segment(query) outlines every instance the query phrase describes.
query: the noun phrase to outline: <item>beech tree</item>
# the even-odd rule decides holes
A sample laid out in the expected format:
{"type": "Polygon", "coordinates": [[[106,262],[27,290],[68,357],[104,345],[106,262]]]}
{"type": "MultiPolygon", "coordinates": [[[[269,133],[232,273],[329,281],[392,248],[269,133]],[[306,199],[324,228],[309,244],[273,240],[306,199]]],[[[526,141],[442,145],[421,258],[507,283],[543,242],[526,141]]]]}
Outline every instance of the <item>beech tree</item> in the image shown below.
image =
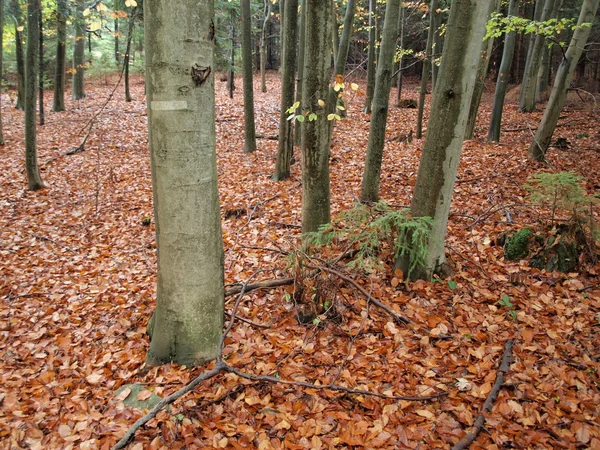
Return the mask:
{"type": "Polygon", "coordinates": [[[421,83],[419,95],[419,100],[416,133],[416,138],[421,140],[422,136],[423,120],[424,107],[430,70],[432,65],[431,58],[432,60],[432,50],[433,38],[435,27],[435,9],[437,9],[438,0],[431,0],[429,11],[429,27],[427,37],[426,45],[421,78],[421,83]]]}
{"type": "MultiPolygon", "coordinates": [[[[0,81],[3,76],[3,43],[4,21],[4,2],[0,0],[0,81]]],[[[5,145],[5,141],[4,139],[2,122],[1,103],[2,89],[0,84],[0,145],[5,145]]]]}
{"type": "Polygon", "coordinates": [[[186,365],[198,365],[214,358],[218,353],[224,313],[223,253],[217,185],[214,84],[214,0],[152,0],[144,5],[145,25],[147,97],[154,205],[158,254],[157,306],[150,331],[151,341],[146,360],[152,366],[174,361],[186,365]]]}
{"type": "MultiPolygon", "coordinates": [[[[507,86],[513,58],[516,39],[516,31],[508,31],[505,37],[503,52],[501,61],[498,73],[493,103],[491,120],[488,135],[488,140],[491,141],[499,142],[500,138],[501,122],[507,86]]],[[[519,0],[510,0],[507,16],[510,18],[518,16],[519,0]]]]}
{"type": "MultiPolygon", "coordinates": [[[[450,204],[465,132],[465,127],[473,92],[480,49],[485,32],[485,26],[490,5],[494,0],[454,0],[451,6],[438,81],[434,90],[430,116],[411,207],[412,214],[416,217],[432,217],[434,222],[429,239],[425,267],[420,267],[414,272],[415,276],[427,279],[435,272],[444,273],[449,272],[449,267],[445,261],[444,247],[450,204]]],[[[397,266],[407,273],[407,261],[398,260],[397,266]]]]}
{"type": "Polygon", "coordinates": [[[376,55],[376,26],[377,4],[376,0],[369,0],[369,27],[368,50],[367,75],[367,82],[365,103],[364,110],[365,113],[371,113],[371,105],[373,97],[375,85],[376,55]]]}
{"type": "Polygon", "coordinates": [[[65,110],[65,101],[64,97],[65,87],[66,48],[66,26],[68,11],[67,4],[67,0],[57,0],[56,7],[57,33],[56,55],[55,64],[55,69],[53,97],[53,110],[57,112],[65,110]]]}
{"type": "Polygon", "coordinates": [[[577,25],[568,48],[561,62],[556,75],[551,95],[534,138],[529,148],[528,153],[531,158],[540,161],[544,161],[546,152],[550,144],[552,136],[562,110],[575,68],[580,58],[592,28],[600,0],[584,0],[581,9],[577,25]]]}
{"type": "MultiPolygon", "coordinates": [[[[298,45],[298,61],[297,74],[296,97],[296,102],[301,102],[302,88],[304,72],[305,41],[306,31],[305,25],[306,19],[305,21],[306,0],[300,0],[299,32],[298,45]]],[[[301,122],[296,121],[294,135],[294,144],[297,146],[301,144],[301,122]]]]}
{"type": "Polygon", "coordinates": [[[264,15],[262,27],[261,31],[260,44],[260,64],[261,86],[261,92],[265,93],[267,92],[266,81],[266,73],[267,51],[267,39],[268,27],[270,19],[271,13],[271,6],[272,4],[270,0],[264,0],[264,15]]]}
{"type": "Polygon", "coordinates": [[[305,48],[305,63],[302,92],[302,110],[310,115],[301,127],[302,139],[302,232],[316,231],[320,225],[330,222],[329,135],[329,122],[327,118],[326,100],[329,92],[331,49],[332,42],[331,35],[331,2],[320,0],[306,0],[305,22],[306,30],[306,42],[311,44],[305,48]]]}
{"type": "Polygon", "coordinates": [[[84,77],[86,65],[85,60],[85,19],[83,14],[85,7],[83,0],[77,0],[74,20],[75,30],[75,40],[73,50],[73,71],[74,69],[72,80],[72,96],[73,100],[78,100],[85,97],[84,77]]]}
{"type": "Polygon", "coordinates": [[[25,84],[25,64],[24,59],[22,29],[23,29],[21,8],[19,0],[10,0],[10,13],[14,21],[15,29],[15,51],[17,71],[17,98],[15,108],[20,110],[24,110],[25,84]]]}
{"type": "Polygon", "coordinates": [[[44,187],[40,174],[37,155],[36,116],[36,96],[38,68],[39,34],[40,33],[39,26],[40,4],[39,0],[30,0],[27,5],[27,16],[28,36],[26,45],[25,100],[25,163],[28,182],[28,186],[30,190],[37,190],[44,187]]]}
{"type": "Polygon", "coordinates": [[[284,180],[289,178],[290,172],[291,162],[293,155],[293,138],[294,124],[289,121],[287,110],[291,107],[294,102],[294,79],[296,63],[297,27],[298,5],[298,0],[286,0],[285,5],[284,22],[285,48],[283,52],[284,58],[283,63],[281,80],[282,84],[281,93],[280,116],[279,128],[278,151],[275,172],[273,178],[276,181],[284,180]]]}
{"type": "Polygon", "coordinates": [[[249,153],[254,152],[256,148],[255,123],[254,112],[253,81],[252,54],[252,44],[251,15],[250,0],[241,0],[242,40],[242,57],[243,79],[244,103],[244,118],[245,140],[244,152],[249,153]]]}
{"type": "Polygon", "coordinates": [[[394,65],[393,61],[396,48],[397,32],[397,25],[401,0],[388,0],[387,4],[381,45],[377,67],[377,73],[370,125],[369,138],[361,192],[361,201],[377,201],[379,194],[379,186],[382,161],[389,104],[389,99],[394,65]]]}

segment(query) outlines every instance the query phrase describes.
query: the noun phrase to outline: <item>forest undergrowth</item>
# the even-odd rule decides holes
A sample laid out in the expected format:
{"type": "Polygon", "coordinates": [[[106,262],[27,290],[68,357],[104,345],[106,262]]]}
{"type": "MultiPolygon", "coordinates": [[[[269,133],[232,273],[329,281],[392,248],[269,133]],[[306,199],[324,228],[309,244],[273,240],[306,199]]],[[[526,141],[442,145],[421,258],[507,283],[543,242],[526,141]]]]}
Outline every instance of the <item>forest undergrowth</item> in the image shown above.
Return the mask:
{"type": "MultiPolygon", "coordinates": [[[[491,105],[489,90],[483,100],[475,138],[465,143],[450,215],[446,254],[456,273],[451,279],[400,283],[388,260],[368,273],[345,270],[342,261],[335,268],[358,283],[368,295],[329,271],[316,271],[327,312],[304,322],[293,285],[247,293],[236,313],[248,322],[236,322],[225,342],[224,362],[249,373],[317,384],[333,383],[380,394],[403,396],[439,396],[431,401],[398,401],[363,395],[244,380],[232,373],[219,374],[170,406],[136,434],[130,448],[339,449],[362,448],[423,449],[452,447],[470,430],[493,386],[507,340],[514,340],[512,363],[484,428],[470,448],[504,449],[600,448],[600,264],[585,262],[578,272],[560,273],[530,268],[526,261],[506,261],[497,240],[504,233],[539,224],[547,212],[529,203],[524,185],[538,171],[573,171],[582,176],[587,195],[600,194],[600,114],[575,99],[564,110],[554,137],[568,140],[567,148],[550,148],[547,166],[527,160],[526,151],[542,112],[519,114],[515,103],[506,105],[501,144],[489,144],[486,139],[491,105]],[[379,301],[410,321],[401,324],[372,302],[379,301]]],[[[45,190],[28,192],[24,171],[23,113],[10,107],[13,98],[2,96],[5,147],[0,148],[5,165],[0,175],[0,441],[1,449],[109,449],[144,412],[124,405],[114,392],[124,384],[143,383],[147,392],[166,397],[203,371],[170,365],[151,369],[143,363],[149,340],[144,332],[155,303],[156,264],[146,109],[142,79],[133,82],[134,101],[125,104],[122,87],[98,119],[82,153],[60,156],[79,145],[85,132],[80,131],[108,97],[116,79],[104,78],[89,85],[86,99],[67,102],[67,113],[46,112],[46,125],[38,128],[38,150],[45,190]]],[[[279,116],[279,77],[271,74],[266,95],[255,88],[257,134],[262,135],[256,153],[244,155],[242,91],[230,100],[224,83],[217,82],[217,139],[219,181],[225,254],[225,283],[230,284],[293,277],[286,254],[298,250],[300,231],[301,181],[299,162],[292,166],[292,179],[277,183],[271,180],[277,149],[276,139],[279,116]]],[[[363,98],[356,98],[348,104],[348,119],[336,123],[330,160],[333,218],[353,207],[359,194],[369,129],[369,116],[361,112],[363,98]]],[[[403,138],[416,125],[416,109],[390,108],[380,194],[393,209],[409,206],[424,140],[403,138]]],[[[407,84],[405,98],[417,98],[416,82],[407,84]]],[[[230,312],[235,298],[228,297],[225,308],[230,312]]],[[[52,111],[48,92],[46,111],[52,111]]]]}

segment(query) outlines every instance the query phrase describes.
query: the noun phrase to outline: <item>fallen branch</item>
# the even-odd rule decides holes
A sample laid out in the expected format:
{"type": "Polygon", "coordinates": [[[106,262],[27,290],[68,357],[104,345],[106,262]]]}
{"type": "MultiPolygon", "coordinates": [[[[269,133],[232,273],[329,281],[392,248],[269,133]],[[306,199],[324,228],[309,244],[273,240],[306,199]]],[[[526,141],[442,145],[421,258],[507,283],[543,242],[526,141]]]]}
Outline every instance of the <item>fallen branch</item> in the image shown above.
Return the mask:
{"type": "Polygon", "coordinates": [[[226,297],[242,293],[247,293],[257,289],[265,289],[293,284],[295,278],[283,278],[285,279],[268,280],[246,285],[234,287],[225,291],[225,297],[226,297]]]}
{"type": "Polygon", "coordinates": [[[477,417],[471,431],[456,444],[451,450],[463,450],[469,447],[479,434],[485,422],[485,418],[484,413],[490,412],[500,390],[504,383],[504,376],[509,370],[512,358],[512,349],[514,341],[509,339],[505,344],[504,353],[496,376],[496,380],[493,387],[485,401],[482,407],[482,411],[477,417]]]}
{"type": "Polygon", "coordinates": [[[396,312],[388,306],[371,296],[369,292],[361,286],[353,279],[343,274],[336,270],[323,266],[320,267],[307,265],[305,267],[312,269],[318,270],[322,270],[329,273],[334,275],[343,280],[351,284],[364,295],[368,300],[370,297],[372,303],[381,309],[385,311],[396,320],[396,322],[404,324],[411,324],[415,325],[415,322],[408,318],[396,312]]]}

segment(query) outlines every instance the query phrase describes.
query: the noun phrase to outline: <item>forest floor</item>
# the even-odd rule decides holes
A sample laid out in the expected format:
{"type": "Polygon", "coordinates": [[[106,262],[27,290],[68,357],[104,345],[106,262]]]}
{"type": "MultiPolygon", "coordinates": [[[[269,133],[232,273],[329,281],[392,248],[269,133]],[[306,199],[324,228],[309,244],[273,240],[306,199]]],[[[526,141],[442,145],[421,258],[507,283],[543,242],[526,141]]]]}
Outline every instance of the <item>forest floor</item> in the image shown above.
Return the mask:
{"type": "MultiPolygon", "coordinates": [[[[554,136],[568,139],[571,148],[549,150],[550,167],[529,161],[525,153],[542,113],[518,114],[516,105],[507,103],[501,144],[486,143],[491,93],[486,93],[474,139],[465,142],[452,205],[447,243],[448,258],[457,273],[450,279],[397,284],[388,261],[371,273],[344,271],[375,298],[415,323],[400,325],[354,288],[333,275],[322,275],[337,313],[307,324],[298,323],[297,305],[287,300],[292,287],[253,291],[243,298],[238,314],[268,329],[236,321],[224,348],[227,363],[246,372],[320,384],[332,383],[386,395],[441,396],[431,401],[396,401],[368,396],[244,380],[229,372],[206,381],[139,430],[130,448],[340,449],[361,448],[416,449],[449,448],[468,432],[493,386],[507,340],[514,340],[513,361],[484,429],[470,448],[501,449],[600,448],[600,265],[584,264],[578,273],[549,272],[530,268],[525,261],[507,262],[495,240],[500,234],[527,225],[539,228],[541,210],[529,203],[523,185],[537,171],[574,171],[583,176],[587,194],[600,193],[600,113],[575,102],[566,106],[554,136]]],[[[156,263],[154,225],[144,226],[153,215],[146,110],[142,80],[133,82],[134,101],[125,104],[122,86],[99,118],[82,153],[60,157],[80,144],[84,126],[108,97],[117,78],[106,78],[90,83],[86,99],[67,102],[67,113],[46,112],[46,125],[38,128],[39,158],[46,189],[28,192],[24,171],[23,113],[8,106],[15,98],[2,97],[5,146],[0,149],[4,163],[0,176],[0,449],[109,449],[144,412],[124,405],[114,392],[124,384],[139,383],[163,398],[208,368],[189,369],[172,365],[149,369],[143,362],[149,342],[144,330],[155,306],[156,263]]],[[[226,284],[290,277],[287,257],[270,249],[288,252],[298,248],[301,190],[298,162],[289,181],[278,183],[271,180],[277,148],[276,140],[260,139],[255,154],[243,154],[242,93],[239,86],[232,101],[226,96],[225,83],[217,83],[217,138],[226,284]]],[[[362,110],[362,97],[350,101],[347,119],[336,124],[331,157],[332,217],[352,207],[359,194],[370,120],[362,110]]],[[[415,128],[416,110],[390,108],[380,197],[395,207],[409,205],[424,140],[397,138],[415,128]]],[[[278,133],[278,74],[270,74],[266,95],[255,89],[257,132],[267,137],[278,133]]],[[[416,84],[407,84],[404,96],[417,99],[416,84]]],[[[51,111],[51,93],[47,93],[46,111],[51,111]]],[[[229,297],[225,307],[230,312],[234,298],[229,297]]]]}

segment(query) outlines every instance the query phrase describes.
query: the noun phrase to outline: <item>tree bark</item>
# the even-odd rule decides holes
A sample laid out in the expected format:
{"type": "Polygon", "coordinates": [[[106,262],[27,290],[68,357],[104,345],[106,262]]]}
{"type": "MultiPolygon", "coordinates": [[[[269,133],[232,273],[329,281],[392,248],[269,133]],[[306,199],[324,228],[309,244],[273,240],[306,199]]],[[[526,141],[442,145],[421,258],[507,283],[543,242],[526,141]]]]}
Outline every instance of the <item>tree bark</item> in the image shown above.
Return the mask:
{"type": "Polygon", "coordinates": [[[540,161],[544,161],[546,152],[550,144],[552,136],[562,110],[574,71],[583,51],[592,28],[600,0],[584,0],[581,9],[578,21],[578,27],[574,32],[568,48],[557,71],[551,95],[533,141],[530,145],[528,153],[530,158],[540,161]]]}
{"type": "MultiPolygon", "coordinates": [[[[545,41],[544,36],[536,34],[531,53],[527,55],[531,60],[526,63],[526,71],[524,74],[522,83],[519,110],[522,112],[531,112],[535,110],[536,106],[536,87],[541,58],[545,41]]],[[[541,15],[540,20],[545,21],[549,19],[553,8],[554,0],[545,0],[543,9],[541,15]]]]}
{"type": "MultiPolygon", "coordinates": [[[[536,82],[536,93],[535,95],[536,101],[540,101],[541,94],[547,90],[549,86],[550,68],[550,63],[552,48],[544,44],[542,51],[542,55],[540,60],[540,64],[536,82]]],[[[562,2],[562,0],[554,0],[551,13],[549,19],[557,18],[562,2]]]]}
{"type": "MultiPolygon", "coordinates": [[[[488,135],[488,140],[494,142],[499,142],[500,138],[501,124],[506,91],[509,79],[516,41],[516,30],[505,35],[504,47],[495,90],[492,113],[488,135]]],[[[508,12],[508,17],[516,17],[519,12],[519,0],[510,0],[508,12]]]]}
{"type": "Polygon", "coordinates": [[[431,69],[432,91],[438,78],[439,68],[438,64],[435,64],[436,55],[441,55],[442,51],[442,46],[443,40],[440,32],[440,28],[442,24],[442,14],[438,12],[436,7],[436,11],[433,11],[433,39],[431,53],[431,69]]]}
{"type": "Polygon", "coordinates": [[[26,45],[25,98],[25,162],[29,190],[37,190],[44,187],[40,174],[37,155],[36,128],[36,95],[38,66],[39,36],[39,25],[40,5],[39,0],[30,0],[27,5],[27,15],[28,37],[26,45]]]}
{"type": "Polygon", "coordinates": [[[85,59],[85,19],[82,12],[85,10],[85,5],[82,0],[78,0],[76,6],[75,17],[74,21],[75,27],[75,40],[73,52],[73,69],[74,71],[72,79],[72,96],[73,100],[78,100],[85,97],[84,76],[86,66],[85,59]]]}
{"type": "Polygon", "coordinates": [[[39,51],[38,49],[39,57],[39,114],[39,125],[42,126],[45,124],[44,101],[44,43],[43,26],[41,10],[41,2],[40,4],[40,11],[38,15],[39,41],[39,51]]]}
{"type": "Polygon", "coordinates": [[[328,95],[330,71],[331,47],[331,2],[320,0],[306,0],[306,41],[311,44],[305,48],[305,66],[302,93],[303,111],[318,115],[316,120],[306,120],[301,128],[302,140],[302,232],[316,231],[320,225],[330,222],[329,140],[329,123],[326,116],[326,106],[320,106],[318,101],[326,99],[328,95]]]}
{"type": "Polygon", "coordinates": [[[332,8],[331,10],[332,16],[332,47],[333,51],[332,52],[333,62],[332,66],[334,67],[338,59],[338,54],[340,42],[339,31],[337,16],[337,6],[335,0],[330,0],[332,8]]]}
{"type": "Polygon", "coordinates": [[[280,181],[289,178],[290,174],[291,161],[293,156],[293,136],[294,124],[287,119],[288,115],[287,110],[291,107],[294,102],[294,88],[295,80],[297,36],[298,26],[297,22],[298,12],[298,0],[286,0],[285,4],[284,23],[284,40],[286,47],[283,52],[285,56],[282,69],[282,87],[281,96],[278,151],[275,172],[272,178],[276,181],[280,181]]]}
{"type": "Polygon", "coordinates": [[[16,109],[20,110],[24,110],[25,84],[25,68],[22,31],[19,30],[22,26],[22,19],[21,8],[18,0],[11,0],[11,11],[15,21],[15,48],[17,72],[17,100],[15,106],[16,109]]]}
{"type": "Polygon", "coordinates": [[[361,201],[366,202],[374,202],[378,200],[381,169],[389,104],[393,67],[393,61],[396,49],[397,33],[397,25],[401,0],[388,0],[387,4],[382,39],[377,67],[377,73],[367,152],[362,184],[361,201]]]}
{"type": "Polygon", "coordinates": [[[224,315],[223,253],[217,184],[215,125],[213,0],[155,0],[144,4],[149,133],[158,255],[157,306],[153,331],[146,362],[152,366],[173,361],[188,366],[200,365],[217,357],[224,315]]]}
{"type": "MultiPolygon", "coordinates": [[[[299,34],[298,59],[297,81],[296,96],[296,101],[301,102],[302,88],[304,70],[305,48],[305,41],[306,31],[305,20],[306,0],[301,0],[300,7],[299,34]]],[[[297,121],[295,125],[295,130],[294,137],[296,146],[301,145],[301,122],[297,121]]]]}
{"type": "Polygon", "coordinates": [[[235,85],[235,74],[234,70],[235,66],[235,14],[233,7],[230,12],[230,22],[231,42],[230,61],[228,73],[227,84],[229,96],[232,100],[234,95],[235,85]]]}
{"type": "Polygon", "coordinates": [[[368,52],[367,75],[367,82],[364,112],[370,114],[371,112],[371,106],[375,87],[376,53],[376,27],[377,5],[376,0],[369,0],[369,33],[368,52]]]}
{"type": "Polygon", "coordinates": [[[124,72],[125,94],[125,98],[126,102],[131,102],[132,100],[130,89],[129,75],[130,63],[131,41],[132,43],[133,32],[136,16],[137,18],[137,10],[138,6],[135,6],[131,11],[129,20],[127,40],[126,51],[123,63],[124,65],[124,72]]]}
{"type": "MultiPolygon", "coordinates": [[[[115,61],[118,68],[121,62],[121,58],[119,44],[119,19],[116,14],[114,17],[114,49],[115,61]]],[[[113,10],[116,11],[121,8],[121,3],[120,5],[121,0],[113,0],[113,10]]]]}
{"type": "Polygon", "coordinates": [[[53,110],[56,112],[65,111],[65,101],[64,97],[65,87],[66,46],[66,24],[68,12],[67,7],[67,0],[57,0],[57,36],[56,59],[56,64],[54,80],[53,103],[53,110]]]}
{"type": "Polygon", "coordinates": [[[241,0],[242,40],[242,59],[243,73],[244,105],[245,140],[244,153],[253,153],[256,149],[255,124],[254,111],[253,84],[252,49],[251,17],[250,0],[241,0]]]}
{"type": "Polygon", "coordinates": [[[261,84],[261,90],[263,93],[267,93],[266,80],[266,71],[267,49],[267,36],[268,24],[270,19],[271,11],[271,0],[264,0],[264,15],[263,26],[261,31],[260,48],[260,62],[261,84]]]}
{"type": "MultiPolygon", "coordinates": [[[[448,268],[444,253],[444,245],[451,199],[464,138],[465,128],[474,86],[478,60],[490,3],[495,0],[454,0],[451,7],[439,76],[433,96],[430,118],[411,206],[412,214],[416,217],[430,216],[434,221],[428,243],[428,253],[424,267],[419,267],[413,273],[415,277],[429,279],[433,272],[444,273],[448,268]]],[[[410,262],[399,260],[396,265],[406,272],[410,262]]]]}
{"type": "MultiPolygon", "coordinates": [[[[403,79],[403,58],[402,56],[398,62],[397,88],[397,93],[396,104],[398,107],[401,106],[402,97],[403,79]]],[[[399,26],[398,24],[399,32],[399,46],[402,51],[404,48],[404,28],[405,7],[401,5],[400,7],[401,9],[399,19],[399,26]]]]}
{"type": "MultiPolygon", "coordinates": [[[[487,77],[490,57],[493,48],[494,38],[488,38],[487,40],[483,41],[480,52],[481,57],[479,61],[477,72],[476,82],[475,84],[466,128],[465,139],[472,139],[473,137],[476,121],[480,103],[485,86],[485,81],[487,77]]],[[[489,18],[492,14],[500,8],[501,1],[497,0],[490,5],[487,17],[489,18]]]]}
{"type": "Polygon", "coordinates": [[[434,12],[437,7],[438,0],[431,0],[430,7],[430,16],[429,27],[423,64],[419,97],[418,114],[416,132],[416,138],[421,140],[422,136],[423,122],[424,107],[427,90],[428,81],[432,63],[431,64],[432,51],[433,37],[435,26],[435,14],[434,12]]]}

